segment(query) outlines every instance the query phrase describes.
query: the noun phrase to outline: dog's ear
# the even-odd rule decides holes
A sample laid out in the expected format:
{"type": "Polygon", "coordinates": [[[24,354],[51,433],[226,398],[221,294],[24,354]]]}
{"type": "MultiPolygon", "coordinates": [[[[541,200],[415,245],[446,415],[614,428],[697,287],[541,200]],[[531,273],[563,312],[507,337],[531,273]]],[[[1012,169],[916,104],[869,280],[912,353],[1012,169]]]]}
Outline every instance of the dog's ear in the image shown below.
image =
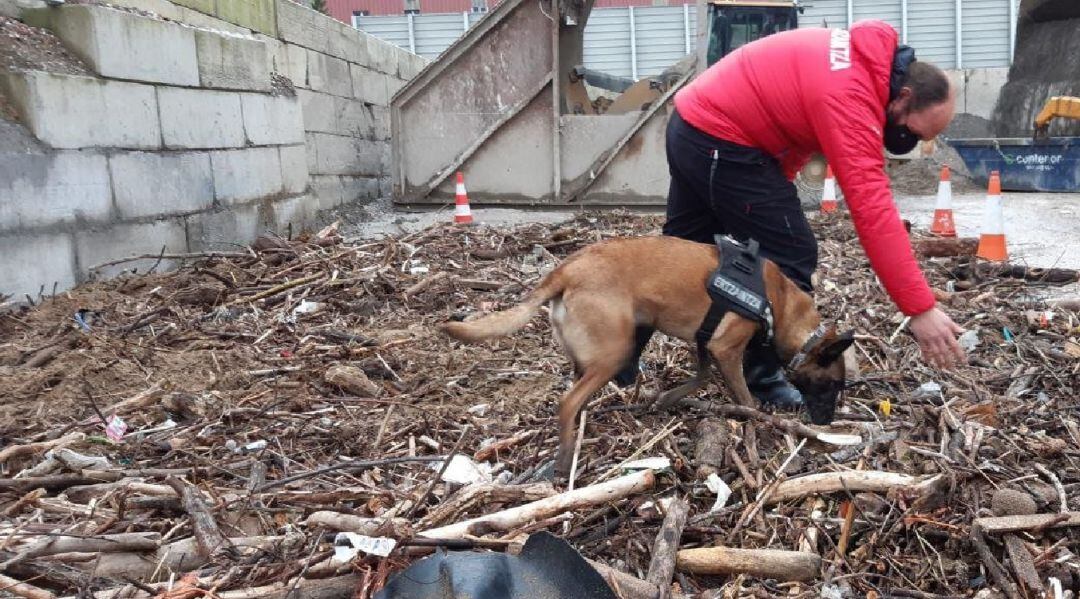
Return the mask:
{"type": "Polygon", "coordinates": [[[840,334],[833,339],[824,344],[817,358],[818,366],[825,367],[836,361],[853,343],[855,339],[853,329],[840,334]]]}

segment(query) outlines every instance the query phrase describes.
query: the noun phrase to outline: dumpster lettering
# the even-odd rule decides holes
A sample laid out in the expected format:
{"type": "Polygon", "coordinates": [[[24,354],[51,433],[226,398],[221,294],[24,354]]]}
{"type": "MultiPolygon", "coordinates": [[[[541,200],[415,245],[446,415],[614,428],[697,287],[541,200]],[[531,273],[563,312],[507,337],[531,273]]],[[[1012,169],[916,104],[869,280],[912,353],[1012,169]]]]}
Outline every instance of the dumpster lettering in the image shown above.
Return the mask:
{"type": "Polygon", "coordinates": [[[1064,157],[1063,155],[1034,154],[1018,155],[1003,154],[1002,157],[1007,165],[1020,165],[1025,167],[1025,170],[1049,171],[1062,162],[1064,157]]]}

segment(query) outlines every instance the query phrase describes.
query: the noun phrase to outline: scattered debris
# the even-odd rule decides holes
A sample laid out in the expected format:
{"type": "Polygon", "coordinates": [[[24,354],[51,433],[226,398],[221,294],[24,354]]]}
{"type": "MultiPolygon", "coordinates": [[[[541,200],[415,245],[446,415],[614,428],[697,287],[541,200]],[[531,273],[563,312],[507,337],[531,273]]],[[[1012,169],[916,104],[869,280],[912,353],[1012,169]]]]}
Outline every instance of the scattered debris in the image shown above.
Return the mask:
{"type": "Polygon", "coordinates": [[[1032,592],[1039,585],[1076,592],[1079,575],[1080,503],[1079,314],[1066,303],[1050,308],[1030,295],[1050,281],[982,267],[961,251],[922,263],[944,309],[978,338],[966,364],[942,373],[924,365],[901,317],[870,274],[850,223],[843,214],[815,221],[822,257],[817,302],[826,317],[858,332],[852,377],[833,427],[811,428],[789,414],[767,414],[734,405],[718,379],[676,412],[651,412],[646,389],[671,388],[692,374],[691,346],[659,335],[645,352],[641,389],[604,388],[589,406],[573,492],[545,480],[556,445],[556,401],[569,385],[570,369],[541,318],[499,345],[462,346],[434,333],[434,323],[514,305],[542,274],[579,247],[612,236],[656,233],[660,219],[606,211],[560,224],[508,228],[439,226],[379,241],[348,242],[332,226],[321,237],[261,238],[249,251],[179,256],[181,270],[89,283],[37,305],[0,313],[0,539],[0,587],[28,596],[189,597],[321,596],[371,598],[428,554],[499,560],[559,533],[613,592],[623,597],[654,597],[663,593],[728,597],[951,597],[1032,592]],[[996,516],[1005,489],[1035,501],[1034,514],[996,516]],[[116,415],[128,426],[121,444],[108,441],[102,423],[116,415]],[[339,531],[351,546],[334,559],[339,531]]]}

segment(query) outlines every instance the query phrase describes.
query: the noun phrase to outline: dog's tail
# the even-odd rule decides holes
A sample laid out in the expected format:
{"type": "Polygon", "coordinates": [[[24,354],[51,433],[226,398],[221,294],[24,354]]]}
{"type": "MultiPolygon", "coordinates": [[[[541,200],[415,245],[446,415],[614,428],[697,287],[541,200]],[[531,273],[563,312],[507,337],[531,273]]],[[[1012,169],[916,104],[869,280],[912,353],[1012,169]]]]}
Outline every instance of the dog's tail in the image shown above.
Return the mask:
{"type": "Polygon", "coordinates": [[[565,288],[565,281],[560,267],[548,274],[523,302],[512,308],[490,314],[469,322],[447,322],[436,326],[439,330],[460,341],[471,343],[493,338],[506,336],[524,327],[546,302],[561,295],[565,288]]]}

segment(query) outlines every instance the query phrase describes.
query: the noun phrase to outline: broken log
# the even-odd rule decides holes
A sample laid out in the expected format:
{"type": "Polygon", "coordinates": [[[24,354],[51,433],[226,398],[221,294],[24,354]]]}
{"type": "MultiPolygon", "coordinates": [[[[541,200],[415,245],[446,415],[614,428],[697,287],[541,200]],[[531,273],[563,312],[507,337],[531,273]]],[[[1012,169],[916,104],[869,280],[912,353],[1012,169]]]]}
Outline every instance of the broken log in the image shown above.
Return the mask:
{"type": "Polygon", "coordinates": [[[1048,514],[1020,515],[978,518],[972,524],[978,526],[985,532],[991,534],[998,534],[1025,531],[1035,531],[1056,528],[1080,526],[1080,512],[1066,512],[1068,513],[1048,514]]]}
{"type": "Polygon", "coordinates": [[[28,599],[54,599],[55,595],[51,592],[7,576],[0,574],[0,594],[10,594],[28,599]]]}
{"type": "Polygon", "coordinates": [[[51,536],[16,550],[20,559],[24,559],[62,553],[98,553],[121,552],[145,552],[154,551],[158,548],[160,540],[160,534],[155,532],[134,532],[87,537],[67,536],[63,535],[51,536]]]}
{"type": "Polygon", "coordinates": [[[726,450],[731,444],[730,434],[724,422],[711,418],[706,418],[701,421],[696,428],[695,458],[696,476],[703,481],[711,474],[718,473],[723,466],[724,458],[726,450]]]}
{"type": "Polygon", "coordinates": [[[431,510],[421,521],[421,528],[430,528],[453,520],[477,505],[489,505],[495,503],[512,504],[524,501],[535,501],[557,494],[551,483],[543,482],[520,485],[503,485],[495,483],[476,483],[466,486],[431,510]]]}
{"type": "Polygon", "coordinates": [[[166,483],[175,490],[180,497],[182,506],[191,519],[194,534],[197,542],[199,555],[205,558],[209,558],[217,552],[229,549],[231,545],[228,540],[221,532],[212,514],[203,501],[197,489],[178,478],[170,476],[166,479],[166,483]]]}
{"type": "Polygon", "coordinates": [[[634,576],[593,560],[586,558],[584,559],[598,572],[621,599],[656,599],[661,591],[655,586],[634,576]]]}
{"type": "Polygon", "coordinates": [[[918,256],[927,258],[938,257],[972,256],[976,254],[979,238],[922,238],[912,240],[912,248],[918,256]]]}
{"type": "Polygon", "coordinates": [[[496,455],[500,451],[510,448],[534,436],[538,431],[534,429],[518,433],[508,438],[493,442],[492,444],[482,448],[475,452],[473,456],[474,460],[478,461],[487,461],[496,455]]]}
{"type": "Polygon", "coordinates": [[[85,439],[85,434],[81,432],[74,432],[59,438],[53,440],[37,442],[19,445],[11,445],[0,450],[0,464],[4,463],[13,458],[31,455],[44,452],[54,448],[63,447],[85,439]]]}
{"type": "Polygon", "coordinates": [[[1013,534],[1006,534],[1004,538],[1006,550],[1012,569],[1021,585],[1029,592],[1029,596],[1043,596],[1045,592],[1031,554],[1026,547],[1022,539],[1013,534]]]}
{"type": "Polygon", "coordinates": [[[362,369],[357,367],[344,365],[338,365],[328,368],[324,375],[324,382],[359,397],[377,397],[383,389],[371,380],[362,369]]]}
{"type": "Polygon", "coordinates": [[[932,477],[917,477],[904,474],[880,471],[846,471],[815,474],[787,480],[778,485],[768,500],[769,505],[814,494],[825,494],[843,491],[854,492],[865,491],[883,493],[896,489],[907,490],[920,494],[931,487],[943,475],[936,475],[932,477]]]}
{"type": "Polygon", "coordinates": [[[862,443],[862,439],[859,435],[830,433],[819,431],[793,420],[764,413],[752,407],[730,404],[722,404],[699,400],[683,399],[679,401],[679,406],[688,407],[710,411],[729,417],[740,417],[764,422],[779,430],[831,445],[842,446],[856,445],[862,443]]]}
{"type": "Polygon", "coordinates": [[[666,515],[654,542],[651,559],[645,581],[659,589],[659,599],[667,599],[671,591],[671,583],[675,570],[676,556],[687,519],[690,505],[685,500],[673,498],[661,503],[666,505],[666,515]]]}
{"type": "Polygon", "coordinates": [[[350,532],[371,536],[385,536],[397,539],[410,537],[413,533],[410,521],[403,518],[367,518],[330,511],[318,511],[311,514],[304,522],[305,526],[314,527],[318,526],[332,530],[350,532]]]}
{"type": "Polygon", "coordinates": [[[805,552],[762,549],[738,549],[723,547],[707,547],[679,551],[677,555],[677,566],[680,571],[695,574],[718,575],[736,575],[743,574],[782,581],[809,581],[819,576],[822,562],[820,555],[805,552]]]}
{"type": "Polygon", "coordinates": [[[617,500],[650,488],[655,484],[656,478],[653,470],[644,470],[608,481],[577,489],[513,508],[489,514],[454,524],[420,532],[420,536],[432,538],[445,538],[449,539],[462,538],[466,535],[480,536],[492,532],[507,532],[533,521],[541,520],[563,512],[617,500]]]}
{"type": "Polygon", "coordinates": [[[174,489],[166,485],[147,483],[132,479],[125,479],[115,482],[74,486],[67,489],[64,494],[71,502],[87,504],[91,499],[98,498],[111,491],[123,490],[129,493],[136,493],[158,497],[179,497],[174,489]]]}
{"type": "Polygon", "coordinates": [[[1062,284],[1080,281],[1080,271],[1073,269],[1028,267],[1019,265],[983,263],[979,262],[973,268],[970,264],[953,268],[950,273],[955,278],[963,280],[967,279],[1010,278],[1057,284],[1062,284]]]}

